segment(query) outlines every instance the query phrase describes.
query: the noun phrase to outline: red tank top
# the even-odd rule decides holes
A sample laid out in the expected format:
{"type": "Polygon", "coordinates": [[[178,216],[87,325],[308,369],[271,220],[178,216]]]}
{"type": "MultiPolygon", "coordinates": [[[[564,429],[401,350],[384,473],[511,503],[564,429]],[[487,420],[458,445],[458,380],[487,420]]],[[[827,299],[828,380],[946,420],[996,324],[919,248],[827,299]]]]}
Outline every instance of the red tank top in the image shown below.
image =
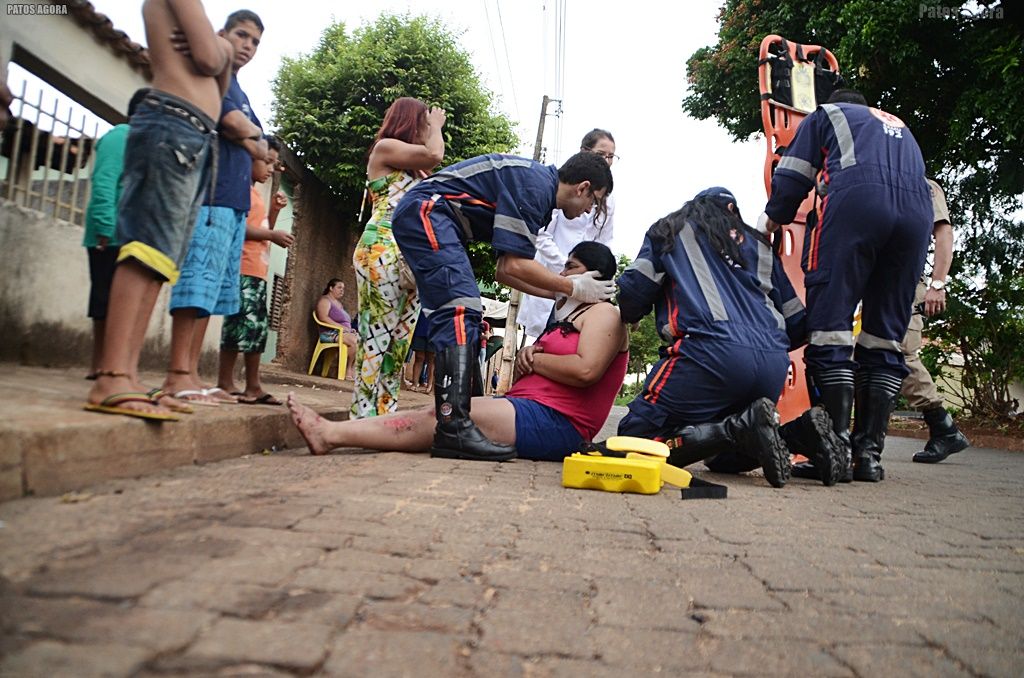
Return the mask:
{"type": "MultiPolygon", "coordinates": [[[[617,394],[624,380],[629,355],[628,350],[616,354],[602,378],[596,383],[588,387],[575,387],[559,383],[535,373],[526,376],[517,381],[505,395],[509,397],[527,398],[548,406],[564,415],[585,440],[591,441],[606,421],[617,394]]],[[[576,354],[580,337],[579,332],[564,333],[556,326],[544,333],[535,343],[543,347],[544,353],[556,355],[576,354]]]]}

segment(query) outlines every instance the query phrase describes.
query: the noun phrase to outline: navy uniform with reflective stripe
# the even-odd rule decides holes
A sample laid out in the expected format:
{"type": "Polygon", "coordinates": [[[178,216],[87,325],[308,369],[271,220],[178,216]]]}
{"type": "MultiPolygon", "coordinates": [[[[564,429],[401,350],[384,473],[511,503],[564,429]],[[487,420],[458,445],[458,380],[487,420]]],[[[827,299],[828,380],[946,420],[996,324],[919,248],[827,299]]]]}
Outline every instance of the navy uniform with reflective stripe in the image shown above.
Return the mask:
{"type": "Polygon", "coordinates": [[[922,272],[932,226],[929,193],[921,151],[906,125],[893,115],[866,106],[844,103],[823,105],[801,123],[792,142],[777,167],[772,180],[772,194],[764,211],[778,224],[791,223],[804,196],[817,184],[819,196],[817,223],[806,232],[802,262],[806,285],[808,344],[804,357],[809,368],[821,370],[862,366],[882,369],[902,379],[907,372],[899,345],[909,323],[916,283],[922,272]],[[862,328],[854,353],[853,316],[857,303],[863,299],[862,328]]]}
{"type": "Polygon", "coordinates": [[[480,294],[466,249],[467,243],[472,240],[490,242],[499,256],[507,254],[530,259],[534,258],[536,233],[549,222],[556,203],[557,169],[525,158],[496,154],[490,154],[469,159],[446,168],[421,182],[408,191],[396,207],[392,222],[393,233],[404,256],[414,273],[424,313],[430,317],[430,344],[436,353],[453,344],[477,345],[482,315],[480,294]]]}
{"type": "Polygon", "coordinates": [[[648,374],[643,391],[629,406],[630,411],[620,423],[618,434],[657,437],[673,436],[680,427],[717,421],[742,410],[759,397],[777,400],[784,385],[789,365],[788,350],[804,342],[804,309],[770,246],[753,232],[748,232],[739,246],[742,262],[730,262],[714,251],[704,233],[689,221],[675,238],[673,249],[665,253],[648,231],[637,259],[618,277],[620,314],[625,323],[637,322],[654,307],[657,330],[667,345],[661,349],[661,357],[648,374]]]}

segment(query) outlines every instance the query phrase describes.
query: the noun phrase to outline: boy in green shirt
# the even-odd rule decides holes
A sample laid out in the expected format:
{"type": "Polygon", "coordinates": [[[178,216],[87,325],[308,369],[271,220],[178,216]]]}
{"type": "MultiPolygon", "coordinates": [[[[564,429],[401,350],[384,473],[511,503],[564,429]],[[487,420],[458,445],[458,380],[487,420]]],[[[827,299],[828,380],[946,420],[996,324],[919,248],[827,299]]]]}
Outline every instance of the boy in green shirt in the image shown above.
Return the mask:
{"type": "MultiPolygon", "coordinates": [[[[86,378],[92,380],[96,378],[103,349],[110,287],[121,243],[116,234],[117,208],[121,193],[121,177],[124,167],[124,156],[130,127],[126,122],[115,126],[99,139],[95,148],[95,158],[91,178],[91,193],[85,216],[85,232],[82,245],[87,249],[91,285],[87,316],[93,320],[93,350],[90,370],[86,378]]],[[[132,98],[128,106],[128,117],[132,115],[145,90],[139,90],[132,98]]]]}

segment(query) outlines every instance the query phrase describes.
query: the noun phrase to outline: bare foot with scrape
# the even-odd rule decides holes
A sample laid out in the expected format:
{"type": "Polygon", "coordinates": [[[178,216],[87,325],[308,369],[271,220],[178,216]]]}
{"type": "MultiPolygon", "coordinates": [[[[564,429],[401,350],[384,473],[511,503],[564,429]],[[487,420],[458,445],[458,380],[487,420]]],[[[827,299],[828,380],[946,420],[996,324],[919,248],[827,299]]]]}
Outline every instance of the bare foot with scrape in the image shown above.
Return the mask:
{"type": "Polygon", "coordinates": [[[327,441],[325,435],[325,429],[329,422],[323,418],[312,409],[297,402],[294,393],[288,393],[287,403],[293,423],[303,437],[312,455],[322,455],[334,448],[327,441]]]}

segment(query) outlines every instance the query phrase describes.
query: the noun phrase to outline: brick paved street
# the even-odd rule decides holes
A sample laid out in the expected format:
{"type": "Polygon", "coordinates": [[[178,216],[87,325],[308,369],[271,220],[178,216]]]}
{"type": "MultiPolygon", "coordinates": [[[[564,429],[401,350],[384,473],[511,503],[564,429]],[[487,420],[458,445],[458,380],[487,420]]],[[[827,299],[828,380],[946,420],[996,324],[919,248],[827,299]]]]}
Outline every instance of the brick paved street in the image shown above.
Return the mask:
{"type": "Polygon", "coordinates": [[[0,555],[2,630],[0,674],[14,676],[330,675],[335,676],[611,676],[662,674],[852,676],[917,675],[1020,676],[1024,670],[1024,454],[975,449],[934,467],[909,463],[918,441],[890,437],[885,482],[828,488],[795,479],[784,490],[772,490],[761,477],[707,476],[729,485],[729,499],[684,501],[668,486],[657,497],[562,489],[559,465],[518,461],[504,465],[446,461],[405,454],[342,454],[312,459],[302,451],[257,455],[101,484],[64,497],[19,499],[0,505],[0,555]]]}

